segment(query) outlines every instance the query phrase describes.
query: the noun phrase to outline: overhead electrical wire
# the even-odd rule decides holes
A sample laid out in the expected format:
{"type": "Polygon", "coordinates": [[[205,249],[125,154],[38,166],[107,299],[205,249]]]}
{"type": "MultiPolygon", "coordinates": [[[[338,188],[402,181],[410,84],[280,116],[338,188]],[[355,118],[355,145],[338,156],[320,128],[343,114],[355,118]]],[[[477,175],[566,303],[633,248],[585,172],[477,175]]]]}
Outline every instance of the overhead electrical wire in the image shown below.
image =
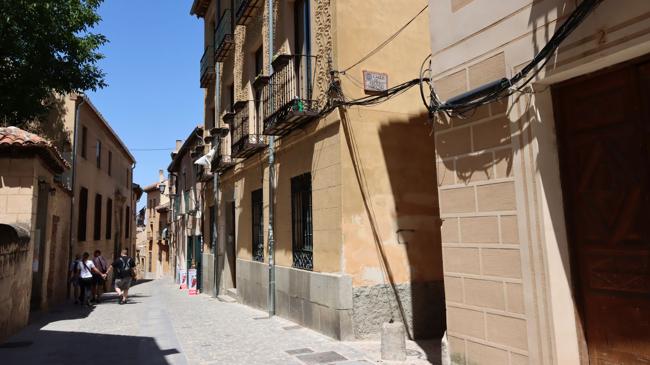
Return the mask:
{"type": "Polygon", "coordinates": [[[342,74],[344,74],[351,69],[357,66],[366,60],[373,56],[390,43],[402,32],[417,18],[428,8],[428,3],[413,17],[388,38],[356,62],[339,72],[342,74]]]}
{"type": "Polygon", "coordinates": [[[424,95],[424,83],[430,79],[430,67],[425,69],[426,59],[420,71],[420,89],[423,100],[431,115],[442,112],[451,117],[456,116],[463,117],[466,113],[471,112],[481,106],[509,96],[516,92],[519,92],[534,79],[549,61],[560,45],[603,0],[584,0],[569,16],[566,20],[555,32],[549,41],[525,67],[510,79],[504,78],[482,86],[476,89],[443,102],[437,97],[434,86],[430,85],[429,103],[424,95]],[[531,76],[526,78],[532,72],[531,76]]]}

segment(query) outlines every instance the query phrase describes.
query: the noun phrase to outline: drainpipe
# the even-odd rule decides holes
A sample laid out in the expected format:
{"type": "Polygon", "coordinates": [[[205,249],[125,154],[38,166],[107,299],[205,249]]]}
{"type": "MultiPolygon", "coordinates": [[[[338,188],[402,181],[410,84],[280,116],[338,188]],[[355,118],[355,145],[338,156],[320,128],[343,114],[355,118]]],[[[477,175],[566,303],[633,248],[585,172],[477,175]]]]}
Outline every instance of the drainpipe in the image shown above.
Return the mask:
{"type": "MultiPolygon", "coordinates": [[[[80,108],[86,101],[83,94],[76,96],[82,100],[76,105],[75,112],[75,120],[73,130],[73,138],[72,161],[71,188],[72,194],[69,218],[69,262],[68,269],[73,261],[73,240],[74,236],[73,231],[74,210],[76,197],[75,193],[76,179],[76,165],[78,149],[79,120],[80,108]]],[[[70,292],[70,287],[68,284],[67,289],[67,295],[69,298],[70,292]]]]}
{"type": "MultiPolygon", "coordinates": [[[[268,245],[269,267],[268,300],[268,307],[269,317],[275,316],[275,283],[274,240],[274,206],[275,184],[275,137],[270,135],[269,146],[269,206],[268,245]]],[[[272,64],[274,52],[273,46],[274,32],[274,24],[273,19],[274,13],[273,0],[267,0],[269,13],[268,17],[269,39],[268,43],[269,53],[269,77],[273,72],[272,64]]],[[[273,94],[271,93],[268,97],[273,98],[273,94]]]]}
{"type": "MultiPolygon", "coordinates": [[[[216,298],[219,294],[219,281],[220,277],[219,273],[218,256],[218,220],[220,207],[219,206],[219,174],[217,171],[213,171],[213,182],[214,204],[213,230],[214,234],[213,240],[214,268],[214,295],[216,298]]],[[[215,112],[213,116],[214,120],[213,126],[216,126],[218,120],[217,116],[220,115],[220,64],[216,62],[215,69],[215,112]]],[[[213,136],[213,143],[215,151],[214,159],[220,151],[221,139],[220,134],[213,136]]]]}

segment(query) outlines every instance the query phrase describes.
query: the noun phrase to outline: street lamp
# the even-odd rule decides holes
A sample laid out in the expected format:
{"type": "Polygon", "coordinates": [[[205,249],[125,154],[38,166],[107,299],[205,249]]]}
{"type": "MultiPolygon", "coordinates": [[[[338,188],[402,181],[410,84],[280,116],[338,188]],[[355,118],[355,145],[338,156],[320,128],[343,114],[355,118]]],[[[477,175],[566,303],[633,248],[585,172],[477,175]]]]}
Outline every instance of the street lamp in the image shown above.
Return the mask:
{"type": "Polygon", "coordinates": [[[164,193],[166,186],[165,184],[159,184],[159,190],[161,194],[165,194],[164,193]]]}

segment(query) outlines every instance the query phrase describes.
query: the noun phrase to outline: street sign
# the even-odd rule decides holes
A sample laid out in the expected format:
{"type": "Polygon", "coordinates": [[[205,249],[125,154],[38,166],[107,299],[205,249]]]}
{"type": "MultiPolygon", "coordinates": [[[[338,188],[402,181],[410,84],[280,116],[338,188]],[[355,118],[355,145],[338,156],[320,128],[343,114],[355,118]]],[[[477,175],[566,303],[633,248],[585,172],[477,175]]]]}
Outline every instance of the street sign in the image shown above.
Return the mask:
{"type": "Polygon", "coordinates": [[[386,73],[382,73],[363,70],[364,88],[365,92],[382,92],[388,90],[388,76],[386,73]]]}

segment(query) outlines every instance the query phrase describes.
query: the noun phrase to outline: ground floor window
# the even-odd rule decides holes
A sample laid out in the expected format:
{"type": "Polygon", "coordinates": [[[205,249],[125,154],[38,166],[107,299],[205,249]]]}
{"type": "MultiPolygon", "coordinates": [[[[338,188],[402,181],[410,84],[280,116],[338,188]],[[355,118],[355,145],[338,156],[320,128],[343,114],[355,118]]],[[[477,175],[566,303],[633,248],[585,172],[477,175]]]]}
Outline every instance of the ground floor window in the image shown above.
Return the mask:
{"type": "Polygon", "coordinates": [[[264,258],[263,210],[263,193],[262,188],[251,192],[252,200],[252,252],[253,260],[263,262],[264,258]]]}
{"type": "Polygon", "coordinates": [[[291,195],[292,217],[292,238],[293,266],[297,268],[309,270],[313,270],[313,241],[312,216],[311,173],[306,173],[291,179],[291,195]]]}

